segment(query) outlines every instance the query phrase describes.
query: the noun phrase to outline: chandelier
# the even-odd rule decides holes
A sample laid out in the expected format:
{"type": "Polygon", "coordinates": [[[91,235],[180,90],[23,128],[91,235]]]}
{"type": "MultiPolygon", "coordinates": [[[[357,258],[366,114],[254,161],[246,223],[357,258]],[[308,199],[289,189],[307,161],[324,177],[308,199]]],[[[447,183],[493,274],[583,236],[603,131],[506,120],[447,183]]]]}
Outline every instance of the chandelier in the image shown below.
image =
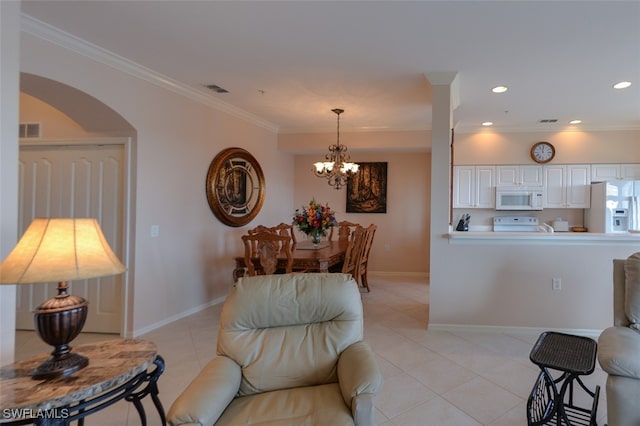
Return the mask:
{"type": "Polygon", "coordinates": [[[347,147],[340,144],[339,135],[340,137],[340,114],[345,111],[342,109],[331,109],[337,116],[337,142],[328,147],[329,152],[324,158],[328,161],[314,163],[314,174],[318,177],[322,177],[328,179],[328,184],[338,190],[345,185],[349,176],[356,173],[359,167],[358,164],[349,162],[350,158],[347,152],[347,147]]]}

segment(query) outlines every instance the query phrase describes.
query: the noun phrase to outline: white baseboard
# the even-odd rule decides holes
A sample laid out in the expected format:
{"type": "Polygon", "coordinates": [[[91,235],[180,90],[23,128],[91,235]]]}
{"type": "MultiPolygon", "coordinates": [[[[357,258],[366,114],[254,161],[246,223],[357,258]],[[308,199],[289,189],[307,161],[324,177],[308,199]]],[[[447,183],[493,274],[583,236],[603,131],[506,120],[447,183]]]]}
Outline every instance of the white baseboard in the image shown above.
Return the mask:
{"type": "Polygon", "coordinates": [[[604,330],[584,329],[571,329],[549,328],[527,327],[501,326],[488,326],[476,325],[454,324],[436,324],[430,323],[427,328],[430,330],[457,332],[462,332],[466,331],[473,332],[485,332],[511,334],[525,334],[538,335],[546,331],[551,331],[593,338],[596,340],[602,332],[604,330]]]}
{"type": "Polygon", "coordinates": [[[209,302],[172,316],[153,324],[146,327],[140,329],[134,330],[131,336],[123,336],[126,338],[135,338],[150,332],[154,330],[196,313],[213,306],[223,303],[227,296],[225,296],[214,299],[209,302]]]}

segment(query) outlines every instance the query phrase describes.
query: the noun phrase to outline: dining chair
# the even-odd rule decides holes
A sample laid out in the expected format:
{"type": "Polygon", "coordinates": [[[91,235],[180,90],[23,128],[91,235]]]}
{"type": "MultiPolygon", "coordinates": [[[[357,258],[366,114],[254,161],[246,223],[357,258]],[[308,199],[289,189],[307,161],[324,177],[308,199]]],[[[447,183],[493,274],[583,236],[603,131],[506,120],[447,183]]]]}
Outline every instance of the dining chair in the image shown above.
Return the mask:
{"type": "Polygon", "coordinates": [[[365,236],[365,228],[359,226],[349,233],[351,234],[346,252],[341,272],[347,274],[351,274],[360,287],[360,284],[358,270],[359,272],[360,257],[364,246],[365,236]]]}
{"type": "Polygon", "coordinates": [[[286,260],[286,266],[282,272],[287,273],[292,273],[293,258],[291,248],[291,237],[277,234],[271,231],[265,231],[241,236],[245,249],[245,256],[246,276],[265,275],[270,275],[275,274],[278,269],[278,258],[284,257],[286,260]]]}
{"type": "MultiPolygon", "coordinates": [[[[338,230],[338,241],[348,241],[352,232],[358,227],[360,226],[359,224],[347,221],[340,221],[337,226],[338,230]]],[[[331,227],[329,235],[329,240],[333,240],[334,227],[331,227]]]]}
{"type": "Polygon", "coordinates": [[[377,226],[371,223],[365,230],[365,234],[363,246],[358,264],[357,276],[359,277],[359,281],[357,280],[358,283],[367,289],[370,293],[370,289],[367,277],[368,261],[369,255],[376,230],[377,230],[377,226]]]}
{"type": "Polygon", "coordinates": [[[275,226],[270,229],[272,229],[279,235],[290,236],[292,245],[295,246],[297,243],[296,235],[295,234],[293,225],[285,223],[279,223],[281,224],[275,226]]]}

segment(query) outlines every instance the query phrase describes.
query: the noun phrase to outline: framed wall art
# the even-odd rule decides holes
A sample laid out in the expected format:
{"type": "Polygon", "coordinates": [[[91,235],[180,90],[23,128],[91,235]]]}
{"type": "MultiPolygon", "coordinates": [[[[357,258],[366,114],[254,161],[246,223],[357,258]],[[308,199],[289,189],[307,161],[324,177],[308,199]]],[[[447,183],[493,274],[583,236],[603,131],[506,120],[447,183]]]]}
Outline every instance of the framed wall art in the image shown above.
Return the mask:
{"type": "Polygon", "coordinates": [[[356,174],[349,177],[347,181],[346,202],[346,213],[386,213],[387,199],[387,162],[369,162],[359,163],[359,170],[356,174]]]}

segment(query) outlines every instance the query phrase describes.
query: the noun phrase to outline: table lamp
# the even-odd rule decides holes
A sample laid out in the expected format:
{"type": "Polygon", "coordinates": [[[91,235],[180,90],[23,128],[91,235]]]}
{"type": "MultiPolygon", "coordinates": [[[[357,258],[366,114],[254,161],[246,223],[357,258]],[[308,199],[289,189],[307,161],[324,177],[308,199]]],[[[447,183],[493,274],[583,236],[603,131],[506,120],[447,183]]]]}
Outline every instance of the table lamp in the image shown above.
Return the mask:
{"type": "Polygon", "coordinates": [[[13,250],[0,265],[0,284],[22,284],[58,282],[57,295],[40,305],[34,312],[34,326],[42,340],[55,347],[50,357],[34,370],[31,377],[38,380],[64,377],[87,366],[90,360],[78,353],[72,353],[69,344],[81,331],[86,320],[88,303],[84,298],[68,294],[67,281],[79,280],[102,277],[123,273],[126,269],[111,249],[96,219],[46,218],[35,218],[13,250]]]}

